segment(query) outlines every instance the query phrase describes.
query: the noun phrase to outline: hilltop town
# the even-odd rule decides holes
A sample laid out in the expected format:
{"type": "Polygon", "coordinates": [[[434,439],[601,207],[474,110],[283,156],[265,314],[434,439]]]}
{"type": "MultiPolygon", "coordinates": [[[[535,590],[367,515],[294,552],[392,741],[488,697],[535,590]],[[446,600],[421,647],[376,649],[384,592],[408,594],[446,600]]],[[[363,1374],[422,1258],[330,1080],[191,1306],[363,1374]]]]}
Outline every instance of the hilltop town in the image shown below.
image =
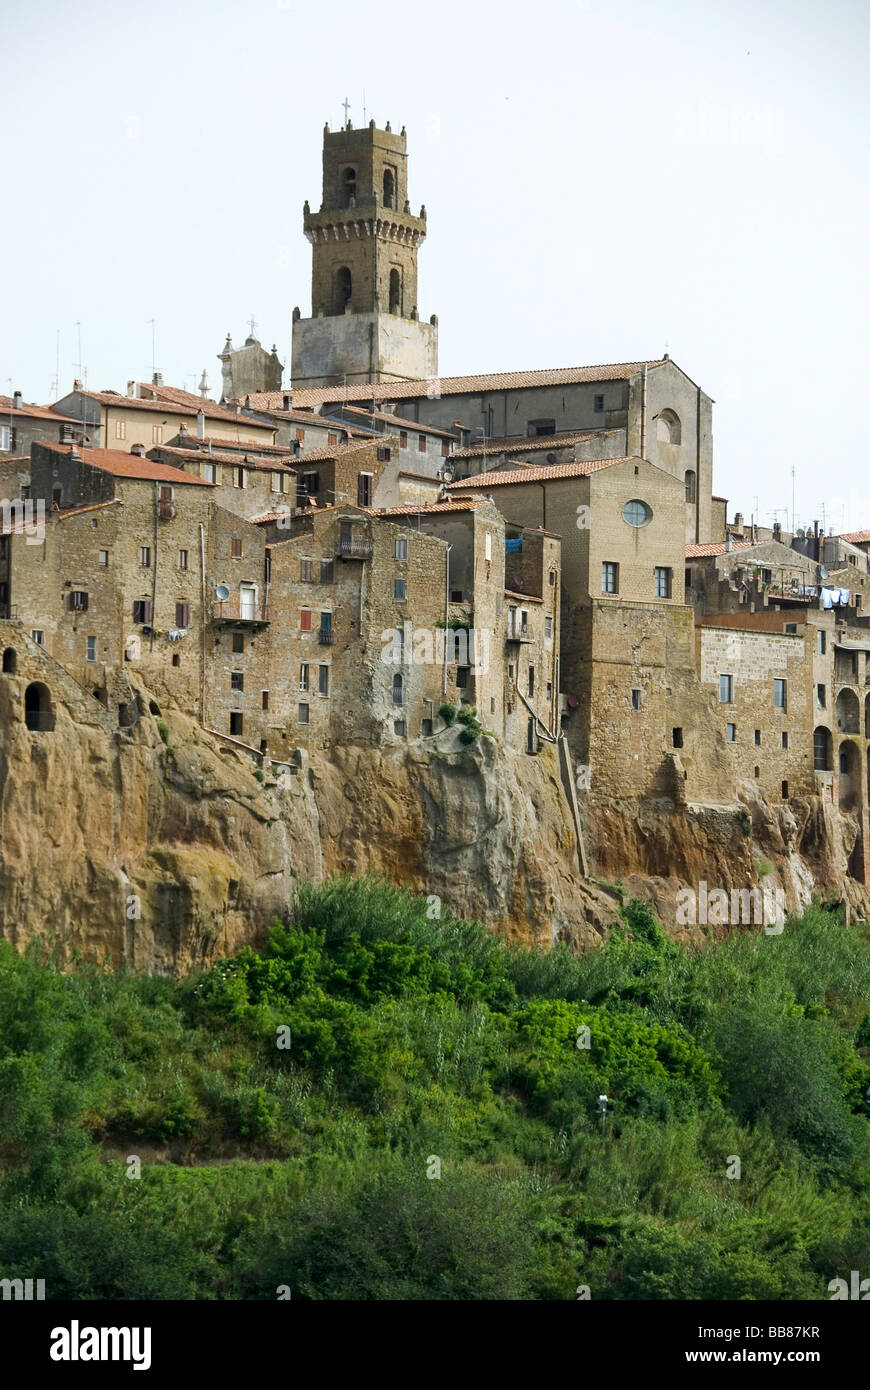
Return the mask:
{"type": "Polygon", "coordinates": [[[357,749],[412,756],[542,758],[562,806],[573,870],[581,881],[626,875],[693,883],[702,872],[692,853],[707,853],[726,887],[756,880],[751,842],[772,855],[776,880],[795,907],[820,886],[865,913],[870,735],[870,530],[839,536],[750,525],[713,491],[713,399],[671,358],[457,377],[439,376],[437,316],[420,317],[416,259],[427,233],[426,207],[410,211],[406,136],[374,125],[324,132],[322,204],[303,209],[303,230],[312,247],[311,316],[293,310],[289,386],[281,362],[254,337],[220,350],[221,399],[164,384],[159,372],[122,390],[92,389],[81,382],[48,406],[0,396],[0,488],[7,499],[0,542],[0,639],[5,719],[39,746],[54,734],[61,709],[116,741],[174,710],[278,787],[357,749]],[[749,841],[738,870],[724,824],[749,841]]]}

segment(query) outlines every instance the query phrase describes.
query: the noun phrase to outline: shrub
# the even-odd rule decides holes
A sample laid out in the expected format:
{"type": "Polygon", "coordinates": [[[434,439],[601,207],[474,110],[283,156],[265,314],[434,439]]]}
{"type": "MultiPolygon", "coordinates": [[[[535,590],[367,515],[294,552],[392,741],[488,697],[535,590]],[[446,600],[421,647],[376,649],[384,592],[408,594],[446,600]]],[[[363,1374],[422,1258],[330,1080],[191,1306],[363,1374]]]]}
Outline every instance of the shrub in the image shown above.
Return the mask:
{"type": "Polygon", "coordinates": [[[452,726],[456,720],[457,716],[457,711],[456,706],[450,703],[445,703],[440,707],[439,712],[441,718],[448,726],[452,726]]]}

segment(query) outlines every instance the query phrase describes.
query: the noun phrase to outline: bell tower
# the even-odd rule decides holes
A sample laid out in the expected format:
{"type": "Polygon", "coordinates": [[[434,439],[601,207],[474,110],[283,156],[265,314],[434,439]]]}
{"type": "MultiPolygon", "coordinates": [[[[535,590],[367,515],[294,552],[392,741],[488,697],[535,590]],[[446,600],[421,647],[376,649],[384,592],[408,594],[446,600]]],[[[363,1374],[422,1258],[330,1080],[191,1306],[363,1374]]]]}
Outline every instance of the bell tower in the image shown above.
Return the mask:
{"type": "Polygon", "coordinates": [[[304,320],[294,311],[292,357],[292,385],[299,387],[431,378],[437,375],[437,318],[421,324],[417,307],[417,252],[427,232],[425,207],[414,217],[408,200],[406,132],[392,133],[389,123],[380,131],[372,120],[368,127],[355,131],[350,122],[337,133],[324,129],[322,204],[316,214],[304,205],[304,232],[312,247],[312,316],[304,320]]]}

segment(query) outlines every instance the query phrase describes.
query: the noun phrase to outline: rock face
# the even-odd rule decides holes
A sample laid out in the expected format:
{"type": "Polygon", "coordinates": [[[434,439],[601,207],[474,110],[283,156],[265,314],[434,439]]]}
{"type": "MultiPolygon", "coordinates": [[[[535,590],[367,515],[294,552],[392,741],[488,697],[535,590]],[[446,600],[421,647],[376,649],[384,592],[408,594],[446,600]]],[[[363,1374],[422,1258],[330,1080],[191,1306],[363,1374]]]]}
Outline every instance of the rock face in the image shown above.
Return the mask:
{"type": "MultiPolygon", "coordinates": [[[[47,942],[62,962],[75,957],[179,974],[262,939],[275,915],[288,915],[296,879],[320,880],[332,872],[380,871],[468,917],[479,917],[512,939],[548,945],[559,939],[581,950],[598,941],[616,918],[619,892],[580,873],[573,821],[552,745],[532,759],[485,738],[463,746],[456,731],[399,749],[342,747],[265,777],[245,750],[206,733],[183,714],[158,711],[146,690],[136,691],[137,718],[125,729],[60,677],[52,730],[32,733],[21,719],[22,679],[0,682],[0,935],[23,949],[36,940],[47,942]]],[[[846,899],[856,917],[870,915],[869,890],[847,876],[856,827],[817,800],[772,809],[747,785],[741,808],[679,806],[672,801],[595,803],[587,827],[595,872],[653,900],[665,926],[679,935],[693,935],[674,920],[677,890],[704,880],[728,889],[749,887],[764,872],[766,888],[783,887],[789,909],[804,905],[813,891],[846,899]]]]}

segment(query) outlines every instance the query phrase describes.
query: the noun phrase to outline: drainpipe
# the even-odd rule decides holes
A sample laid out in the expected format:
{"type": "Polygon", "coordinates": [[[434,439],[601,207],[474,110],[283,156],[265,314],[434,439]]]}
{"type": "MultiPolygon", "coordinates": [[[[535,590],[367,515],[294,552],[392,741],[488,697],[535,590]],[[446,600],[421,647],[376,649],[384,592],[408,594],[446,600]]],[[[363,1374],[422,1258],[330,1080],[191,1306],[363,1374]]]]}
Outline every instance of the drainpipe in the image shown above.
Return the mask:
{"type": "Polygon", "coordinates": [[[646,421],[647,399],[647,365],[642,366],[642,387],[641,410],[641,427],[640,456],[646,458],[646,421]]]}
{"type": "Polygon", "coordinates": [[[449,626],[450,560],[450,553],[452,549],[452,543],[448,543],[445,558],[445,630],[444,651],[443,694],[447,695],[447,677],[449,626]]]}
{"type": "Polygon", "coordinates": [[[205,726],[205,658],[206,636],[206,576],[205,553],[205,538],[204,527],[201,522],[199,526],[200,538],[201,572],[201,667],[200,690],[200,723],[205,726]]]}
{"type": "Polygon", "coordinates": [[[158,555],[159,500],[159,482],[155,480],[154,507],[154,558],[152,593],[152,604],[150,646],[150,650],[153,651],[154,645],[156,613],[158,555]]]}
{"type": "Polygon", "coordinates": [[[543,529],[547,530],[546,499],[546,487],[544,482],[539,482],[539,485],[542,491],[542,525],[543,529]]]}

